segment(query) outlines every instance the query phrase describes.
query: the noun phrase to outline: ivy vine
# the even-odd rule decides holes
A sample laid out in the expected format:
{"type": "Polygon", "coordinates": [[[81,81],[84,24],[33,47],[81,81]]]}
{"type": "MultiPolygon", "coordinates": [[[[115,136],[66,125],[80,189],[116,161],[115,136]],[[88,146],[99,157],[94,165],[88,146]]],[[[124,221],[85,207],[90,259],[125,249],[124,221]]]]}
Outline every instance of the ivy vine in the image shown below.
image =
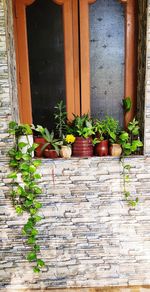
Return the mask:
{"type": "Polygon", "coordinates": [[[13,171],[7,176],[12,179],[12,189],[11,194],[12,202],[18,215],[24,214],[22,212],[27,212],[29,216],[27,221],[24,225],[22,229],[22,235],[26,237],[26,242],[31,247],[30,251],[27,255],[27,261],[35,263],[33,269],[34,272],[40,272],[41,268],[45,266],[44,261],[39,257],[40,251],[40,247],[37,243],[37,239],[38,231],[35,225],[43,218],[37,214],[42,205],[37,199],[38,195],[42,193],[42,189],[38,186],[37,182],[42,176],[36,171],[42,161],[33,159],[32,155],[36,148],[37,148],[38,144],[29,145],[28,141],[27,143],[22,142],[18,143],[18,139],[16,137],[16,142],[13,148],[12,148],[7,152],[10,158],[9,165],[13,171]],[[23,154],[23,149],[25,146],[27,150],[23,154]]]}

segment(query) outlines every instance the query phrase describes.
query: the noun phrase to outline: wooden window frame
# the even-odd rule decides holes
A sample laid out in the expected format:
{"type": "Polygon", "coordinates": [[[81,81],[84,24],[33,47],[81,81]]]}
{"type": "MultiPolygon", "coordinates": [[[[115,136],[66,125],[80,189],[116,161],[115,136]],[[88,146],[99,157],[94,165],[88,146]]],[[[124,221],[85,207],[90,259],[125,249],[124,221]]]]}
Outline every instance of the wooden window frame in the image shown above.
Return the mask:
{"type": "MultiPolygon", "coordinates": [[[[132,103],[132,107],[130,112],[126,113],[124,117],[124,123],[125,129],[129,122],[134,118],[136,111],[136,99],[137,77],[137,27],[136,22],[137,4],[137,0],[120,0],[119,2],[126,5],[125,10],[125,68],[124,77],[124,97],[130,96],[132,103]]],[[[90,57],[89,38],[90,40],[89,33],[89,5],[97,1],[95,0],[80,0],[80,43],[81,65],[81,98],[82,102],[81,111],[82,114],[86,113],[90,113],[90,57]]]]}
{"type": "MultiPolygon", "coordinates": [[[[80,105],[79,82],[79,66],[78,61],[79,59],[77,47],[78,47],[78,41],[77,37],[78,25],[76,10],[77,0],[53,0],[53,2],[59,5],[63,5],[63,15],[64,37],[65,76],[66,84],[66,104],[68,115],[68,119],[72,119],[72,113],[80,115],[80,105]]],[[[19,105],[20,121],[23,123],[32,123],[32,111],[31,100],[30,77],[29,68],[28,49],[27,36],[26,17],[26,13],[25,11],[26,7],[34,3],[37,0],[14,0],[14,25],[16,45],[16,54],[17,72],[18,94],[19,105]]]]}
{"type": "MultiPolygon", "coordinates": [[[[78,0],[53,0],[54,3],[63,6],[64,43],[66,92],[66,104],[68,115],[68,119],[72,119],[72,112],[78,115],[86,113],[90,113],[90,62],[89,31],[89,6],[97,0],[79,0],[80,18],[80,68],[81,72],[79,74],[79,45],[78,34],[79,30],[78,23],[78,0]],[[79,77],[81,77],[81,86],[80,83],[79,77]],[[81,87],[81,94],[80,91],[80,85],[81,87]]],[[[33,4],[36,0],[13,0],[14,8],[14,26],[16,45],[17,80],[18,84],[18,98],[19,102],[20,122],[32,124],[32,110],[31,101],[30,78],[29,68],[28,49],[27,39],[26,16],[25,10],[26,6],[33,4]]],[[[130,112],[125,114],[124,121],[125,127],[127,126],[128,122],[132,120],[135,115],[136,111],[137,64],[137,30],[135,13],[137,13],[137,0],[119,0],[117,1],[125,5],[125,54],[124,95],[125,97],[130,96],[132,101],[132,108],[130,112]]]]}

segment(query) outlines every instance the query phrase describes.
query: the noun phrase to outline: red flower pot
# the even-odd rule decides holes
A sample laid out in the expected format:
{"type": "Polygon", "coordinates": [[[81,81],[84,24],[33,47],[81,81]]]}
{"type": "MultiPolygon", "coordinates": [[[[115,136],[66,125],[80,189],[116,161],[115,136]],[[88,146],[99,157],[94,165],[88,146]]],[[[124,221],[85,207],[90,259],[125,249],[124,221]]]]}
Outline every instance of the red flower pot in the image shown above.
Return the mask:
{"type": "Polygon", "coordinates": [[[43,146],[46,142],[46,140],[42,137],[34,137],[34,141],[37,145],[38,144],[40,145],[36,148],[35,153],[36,157],[42,157],[43,155],[42,146],[43,148],[43,146]]]}
{"type": "Polygon", "coordinates": [[[73,156],[78,157],[89,157],[93,156],[93,148],[92,139],[90,138],[76,137],[76,139],[73,145],[72,146],[72,152],[73,156]]]}
{"type": "Polygon", "coordinates": [[[58,155],[56,151],[51,149],[52,150],[46,149],[44,151],[44,155],[46,158],[50,158],[55,159],[53,158],[58,158],[58,155]]]}
{"type": "Polygon", "coordinates": [[[98,144],[96,145],[95,150],[96,155],[101,156],[107,156],[108,154],[108,140],[104,140],[102,141],[98,144]]]}

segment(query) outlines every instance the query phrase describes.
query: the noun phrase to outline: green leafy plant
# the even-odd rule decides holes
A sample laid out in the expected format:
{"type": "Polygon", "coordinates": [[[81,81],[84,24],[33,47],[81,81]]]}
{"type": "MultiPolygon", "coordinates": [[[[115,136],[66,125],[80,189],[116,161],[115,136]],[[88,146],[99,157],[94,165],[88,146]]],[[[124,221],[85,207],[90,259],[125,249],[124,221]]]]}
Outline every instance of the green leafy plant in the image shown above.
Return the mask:
{"type": "MultiPolygon", "coordinates": [[[[26,236],[27,240],[27,243],[31,248],[30,252],[27,255],[27,260],[31,262],[35,262],[34,272],[40,272],[41,268],[45,265],[44,261],[39,257],[40,247],[37,243],[37,239],[38,231],[35,225],[43,218],[37,214],[42,205],[37,199],[38,195],[42,193],[42,191],[37,184],[37,180],[41,178],[41,175],[37,171],[38,166],[41,164],[41,160],[33,160],[32,154],[38,145],[36,144],[28,145],[26,153],[23,153],[23,148],[27,146],[27,143],[21,142],[19,144],[17,138],[14,147],[9,150],[8,154],[10,158],[9,166],[13,171],[7,176],[12,179],[12,187],[11,196],[13,204],[18,215],[24,214],[22,212],[27,212],[29,216],[27,221],[24,225],[22,232],[23,236],[26,236]],[[21,177],[19,180],[19,176],[21,177]]],[[[9,133],[13,134],[16,138],[20,132],[19,125],[15,125],[12,121],[9,125],[9,133]],[[12,125],[16,126],[13,129],[12,125]]],[[[20,126],[24,129],[24,125],[20,126]]],[[[28,128],[25,124],[25,128],[29,129],[28,128]]],[[[31,133],[28,130],[27,133],[31,133]]]]}
{"type": "Polygon", "coordinates": [[[68,133],[72,134],[77,137],[78,136],[85,138],[87,138],[93,135],[94,133],[94,128],[92,119],[87,115],[89,114],[85,114],[82,116],[74,115],[74,119],[73,120],[70,124],[68,128],[68,133]]]}
{"type": "Polygon", "coordinates": [[[42,148],[42,152],[45,149],[49,146],[51,146],[53,150],[54,149],[57,153],[58,155],[59,153],[59,146],[62,145],[62,141],[58,140],[59,139],[55,139],[54,134],[54,133],[52,130],[51,134],[47,128],[43,128],[42,126],[38,125],[35,130],[41,134],[43,138],[47,141],[42,148]]]}
{"type": "Polygon", "coordinates": [[[66,134],[67,118],[66,106],[64,104],[62,99],[61,101],[57,103],[58,104],[54,107],[55,111],[54,116],[56,126],[56,130],[58,134],[59,139],[63,139],[64,135],[66,134]]]}
{"type": "Polygon", "coordinates": [[[22,135],[32,135],[32,130],[29,124],[18,124],[17,122],[13,121],[12,120],[9,124],[9,127],[8,132],[13,135],[15,135],[15,137],[18,137],[22,135]]]}
{"type": "Polygon", "coordinates": [[[121,161],[123,169],[123,191],[125,198],[130,206],[134,207],[135,206],[136,206],[139,200],[137,197],[134,200],[132,197],[131,193],[127,190],[127,186],[130,181],[130,171],[131,167],[129,164],[125,164],[125,156],[131,155],[132,154],[136,152],[137,150],[138,149],[143,146],[143,143],[138,139],[139,133],[139,124],[137,120],[133,119],[133,121],[128,124],[128,132],[126,131],[122,131],[119,137],[121,146],[122,146],[123,151],[121,159],[121,161]]]}
{"type": "Polygon", "coordinates": [[[97,137],[93,140],[94,145],[95,144],[106,139],[108,140],[108,138],[110,142],[113,143],[117,140],[118,134],[120,130],[119,125],[119,121],[114,119],[113,117],[106,116],[105,119],[101,120],[97,119],[94,121],[94,130],[97,137]]]}
{"type": "Polygon", "coordinates": [[[132,106],[132,102],[130,97],[127,97],[122,100],[123,104],[123,108],[125,113],[129,112],[131,110],[132,106]]]}

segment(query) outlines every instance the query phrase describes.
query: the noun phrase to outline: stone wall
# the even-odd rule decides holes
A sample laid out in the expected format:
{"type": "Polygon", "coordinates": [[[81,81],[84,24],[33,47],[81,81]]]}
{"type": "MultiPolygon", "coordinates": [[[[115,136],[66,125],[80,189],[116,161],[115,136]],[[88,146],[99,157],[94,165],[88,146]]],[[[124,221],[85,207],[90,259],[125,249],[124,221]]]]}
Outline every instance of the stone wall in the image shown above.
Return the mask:
{"type": "Polygon", "coordinates": [[[109,157],[105,158],[94,157],[89,159],[51,160],[43,160],[40,170],[42,177],[40,182],[43,192],[40,199],[43,204],[41,211],[43,219],[39,225],[39,242],[41,246],[41,254],[46,263],[43,272],[36,276],[32,271],[31,264],[26,261],[25,256],[28,249],[21,235],[21,229],[27,216],[18,217],[15,212],[10,199],[10,180],[6,177],[9,171],[6,153],[12,142],[7,133],[7,123],[14,115],[15,102],[16,98],[12,90],[15,85],[15,78],[12,72],[15,72],[13,48],[13,36],[11,26],[10,2],[0,1],[0,126],[0,206],[1,250],[0,273],[1,281],[0,288],[4,291],[17,291],[17,289],[30,288],[41,289],[53,287],[91,287],[121,285],[133,285],[150,284],[150,194],[150,107],[150,0],[148,5],[147,50],[146,73],[145,124],[145,131],[144,156],[127,158],[127,163],[131,163],[131,179],[129,187],[134,196],[139,196],[140,202],[136,208],[129,208],[124,200],[122,190],[123,186],[122,177],[122,168],[118,159],[109,157]],[[4,18],[4,3],[6,13],[4,18]]]}

